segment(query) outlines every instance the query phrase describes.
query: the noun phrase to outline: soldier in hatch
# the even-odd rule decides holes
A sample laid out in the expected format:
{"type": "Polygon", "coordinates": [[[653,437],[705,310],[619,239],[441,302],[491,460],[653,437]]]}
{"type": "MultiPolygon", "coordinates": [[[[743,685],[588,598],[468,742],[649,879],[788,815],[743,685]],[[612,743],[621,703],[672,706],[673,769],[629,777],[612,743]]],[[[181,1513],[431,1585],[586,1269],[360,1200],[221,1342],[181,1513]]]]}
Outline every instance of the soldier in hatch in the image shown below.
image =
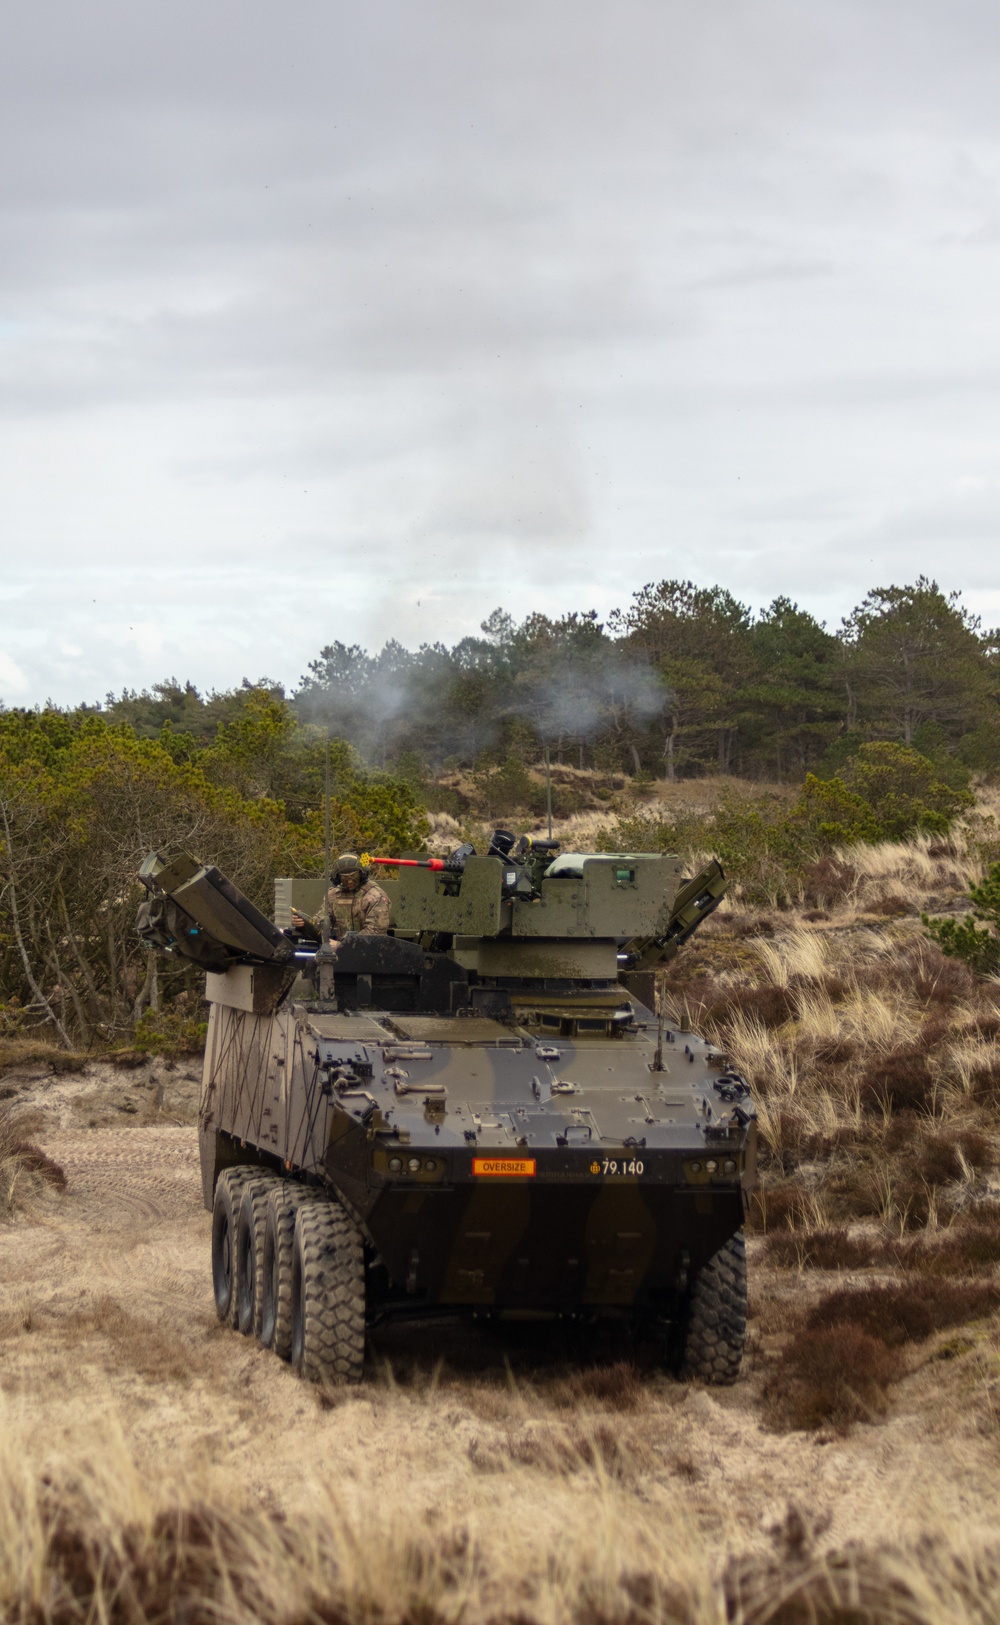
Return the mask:
{"type": "MultiPolygon", "coordinates": [[[[366,934],[387,934],[390,920],[390,899],[375,881],[370,879],[368,869],[362,866],[356,853],[344,853],[338,857],[327,896],[331,920],[332,945],[335,949],[347,933],[366,934]]],[[[321,908],[309,921],[296,910],[292,911],[292,928],[310,937],[320,938],[325,911],[321,908]]]]}

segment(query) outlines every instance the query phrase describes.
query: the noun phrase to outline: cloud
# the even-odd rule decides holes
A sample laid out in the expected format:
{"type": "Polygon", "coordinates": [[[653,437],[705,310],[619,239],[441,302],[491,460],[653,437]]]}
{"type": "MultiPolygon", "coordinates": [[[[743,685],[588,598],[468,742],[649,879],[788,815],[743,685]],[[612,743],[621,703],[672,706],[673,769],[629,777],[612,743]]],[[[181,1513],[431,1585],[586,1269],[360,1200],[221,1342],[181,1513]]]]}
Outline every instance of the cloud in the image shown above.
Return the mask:
{"type": "Polygon", "coordinates": [[[324,642],[457,639],[500,602],[516,613],[614,607],[645,580],[675,574],[724,583],[756,604],[785,592],[836,620],[876,581],[926,571],[986,602],[992,496],[962,498],[963,481],[992,480],[1000,416],[995,308],[1000,121],[994,82],[1000,14],[983,0],[927,1],[759,0],[575,2],[517,0],[498,8],[466,0],[257,0],[95,1],[5,12],[0,53],[0,142],[17,157],[0,175],[0,417],[5,553],[0,632],[31,699],[93,697],[175,672],[208,687],[267,672],[292,683],[324,642]]]}
{"type": "Polygon", "coordinates": [[[28,677],[18,664],[6,654],[0,653],[0,703],[15,703],[27,695],[30,686],[28,677]]]}

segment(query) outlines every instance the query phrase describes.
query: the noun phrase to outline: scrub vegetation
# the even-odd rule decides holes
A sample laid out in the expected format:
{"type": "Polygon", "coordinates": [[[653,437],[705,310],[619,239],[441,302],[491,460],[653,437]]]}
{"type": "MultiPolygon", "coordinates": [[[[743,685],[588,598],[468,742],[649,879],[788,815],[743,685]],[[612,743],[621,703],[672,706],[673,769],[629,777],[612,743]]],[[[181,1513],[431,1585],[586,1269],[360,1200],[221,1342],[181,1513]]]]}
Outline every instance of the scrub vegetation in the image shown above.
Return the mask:
{"type": "Polygon", "coordinates": [[[604,629],[591,617],[492,619],[457,649],[365,655],[332,645],[290,700],[267,683],[205,698],[178,683],[74,712],[0,712],[0,1207],[6,1268],[0,1280],[0,1616],[23,1625],[243,1625],[705,1625],[964,1624],[1000,1614],[1000,1547],[988,1513],[1000,1490],[1000,810],[995,791],[995,641],[929,582],[872,594],[835,637],[782,601],[755,620],[721,592],[661,582],[604,629]],[[648,1346],[621,1335],[572,1347],[542,1328],[460,1334],[424,1347],[415,1328],[376,1331],[359,1388],[315,1391],[214,1319],[193,1133],[200,1013],[196,974],[155,968],[132,938],[136,865],[149,848],[188,846],[229,872],[265,907],[274,873],[319,871],[326,725],[334,731],[334,841],[384,851],[449,846],[500,818],[518,830],[544,826],[547,753],[557,835],[565,847],[679,851],[688,870],[716,852],[733,880],[724,904],[659,978],[659,1007],[672,1024],[705,1030],[752,1083],[761,1120],[760,1179],[749,1220],[750,1333],[743,1381],[713,1394],[674,1381],[648,1346]],[[561,709],[567,681],[587,698],[575,721],[561,709]]]}
{"type": "MultiPolygon", "coordinates": [[[[0,712],[0,1039],[44,1037],[68,1050],[89,1051],[124,1045],[146,1050],[198,1048],[201,1040],[200,977],[182,965],[158,964],[135,937],[134,921],[142,893],[135,876],[148,851],[188,849],[231,874],[259,905],[270,911],[274,874],[322,872],[325,737],[318,727],[298,727],[285,705],[259,690],[247,690],[231,719],[219,723],[212,743],[199,748],[163,729],[157,739],[140,737],[130,724],[86,712],[0,712]]],[[[333,746],[332,834],[336,849],[364,845],[397,849],[419,843],[427,829],[412,789],[401,779],[368,769],[343,741],[333,746]]]]}
{"type": "Polygon", "coordinates": [[[72,1625],[89,1618],[125,1625],[181,1620],[193,1625],[299,1625],[319,1621],[408,1625],[414,1621],[610,1621],[659,1620],[675,1625],[888,1625],[956,1625],[993,1618],[1000,1604],[1000,1556],[978,1531],[944,1521],[935,1538],[868,1549],[823,1547],[807,1515],[792,1506],[770,1532],[769,1550],[733,1555],[704,1543],[681,1503],[663,1514],[641,1510],[599,1471],[585,1468],[586,1484],[569,1486],[548,1472],[550,1503],[543,1530],[502,1529],[445,1507],[437,1518],[412,1517],[403,1501],[386,1506],[320,1483],[294,1519],[231,1496],[181,1498],[147,1484],[118,1440],[89,1456],[84,1473],[33,1478],[23,1456],[8,1455],[0,1520],[6,1540],[0,1566],[0,1608],[12,1625],[72,1625]],[[539,1563],[539,1536],[552,1541],[548,1562],[539,1563]],[[589,1516],[580,1517],[582,1493],[589,1516]]]}
{"type": "MultiPolygon", "coordinates": [[[[0,1313],[0,1390],[5,1458],[0,1470],[0,1614],[20,1622],[311,1621],[629,1622],[946,1622],[993,1618],[1000,1607],[1000,1550],[986,1512],[1000,1492],[1000,1133],[1000,983],[941,947],[926,923],[964,917],[971,890],[989,878],[994,805],[987,792],[946,831],[830,848],[821,870],[823,897],[791,873],[777,899],[741,885],[661,978],[660,1004],[674,1022],[704,1026],[752,1080],[762,1120],[761,1179],[750,1223],[750,1339],[743,1381],[711,1395],[673,1381],[646,1347],[620,1340],[568,1349],[542,1332],[422,1343],[410,1329],[377,1334],[358,1390],[304,1390],[291,1373],[215,1322],[207,1274],[207,1236],[190,1133],[144,1107],[123,1119],[129,1100],[170,1082],[165,1062],[140,1051],[113,1069],[41,1041],[9,1040],[0,1084],[8,1093],[1,1165],[47,1182],[10,1207],[0,1313]]],[[[701,851],[717,811],[677,802],[701,851]]]]}
{"type": "MultiPolygon", "coordinates": [[[[913,829],[907,839],[852,843],[786,871],[784,887],[769,896],[752,870],[661,980],[661,1004],[673,1022],[708,1032],[754,1086],[761,1126],[761,1176],[750,1215],[759,1260],[800,1284],[801,1292],[774,1341],[762,1397],[766,1424],[779,1430],[826,1427],[841,1431],[891,1415],[897,1391],[929,1357],[936,1336],[955,1327],[992,1339],[1000,1297],[1000,978],[982,974],[983,950],[970,956],[949,926],[977,899],[982,935],[994,942],[995,919],[988,910],[995,879],[996,807],[985,790],[972,812],[952,821],[946,836],[913,829]]],[[[689,853],[703,845],[693,824],[689,853]]]]}
{"type": "Polygon", "coordinates": [[[65,1173],[57,1163],[27,1137],[27,1127],[23,1114],[6,1103],[0,1103],[0,1221],[31,1208],[36,1198],[47,1189],[62,1191],[67,1187],[65,1173]]]}
{"type": "MultiPolygon", "coordinates": [[[[148,850],[187,847],[219,866],[266,909],[274,874],[321,871],[326,737],[331,734],[333,845],[388,854],[478,837],[496,821],[542,829],[550,798],[563,843],[718,853],[748,903],[825,908],[869,879],[867,854],[921,835],[946,843],[957,819],[963,822],[969,882],[988,884],[981,859],[996,829],[974,829],[971,784],[1000,772],[1000,641],[934,582],[921,580],[872,591],[834,634],[782,597],[756,616],[723,588],[666,580],[646,585],[603,625],[593,613],[513,618],[496,610],[472,639],[410,652],[391,642],[376,656],[336,643],[324,648],[292,695],[266,680],[207,696],[175,679],[70,710],[0,710],[0,1036],[44,1036],[68,1050],[191,1048],[200,1042],[197,976],[182,967],[158,967],[135,940],[136,869],[148,850]]],[[[940,945],[988,970],[992,934],[952,920],[940,945]]],[[[886,875],[885,908],[900,906],[897,880],[886,875]]]]}

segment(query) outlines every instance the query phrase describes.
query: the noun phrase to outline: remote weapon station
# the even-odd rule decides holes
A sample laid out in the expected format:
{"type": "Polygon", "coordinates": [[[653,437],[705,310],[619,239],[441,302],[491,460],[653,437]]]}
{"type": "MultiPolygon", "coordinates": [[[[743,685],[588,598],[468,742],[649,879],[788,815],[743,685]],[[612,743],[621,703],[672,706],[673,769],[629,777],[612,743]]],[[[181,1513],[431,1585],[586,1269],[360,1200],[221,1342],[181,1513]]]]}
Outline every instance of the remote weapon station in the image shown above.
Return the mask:
{"type": "Polygon", "coordinates": [[[324,881],[277,880],[274,924],[217,871],[186,856],[145,860],[139,932],[147,943],[205,968],[210,1014],[199,1121],[203,1194],[211,1213],[214,1293],[219,1316],[320,1381],[358,1381],[363,1371],[366,1331],[389,1316],[565,1317],[586,1325],[613,1316],[659,1339],[674,1370],[717,1384],[736,1380],[742,1356],[747,1300],[742,1220],[755,1162],[755,1120],[747,1086],[719,1050],[654,1013],[653,976],[720,901],[726,883],[717,862],[686,882],[674,857],[648,854],[582,855],[497,830],[485,856],[463,846],[449,859],[371,859],[393,902],[389,935],[347,935],[334,954],[327,925],[319,946],[291,930],[292,914],[323,908],[324,881]]]}

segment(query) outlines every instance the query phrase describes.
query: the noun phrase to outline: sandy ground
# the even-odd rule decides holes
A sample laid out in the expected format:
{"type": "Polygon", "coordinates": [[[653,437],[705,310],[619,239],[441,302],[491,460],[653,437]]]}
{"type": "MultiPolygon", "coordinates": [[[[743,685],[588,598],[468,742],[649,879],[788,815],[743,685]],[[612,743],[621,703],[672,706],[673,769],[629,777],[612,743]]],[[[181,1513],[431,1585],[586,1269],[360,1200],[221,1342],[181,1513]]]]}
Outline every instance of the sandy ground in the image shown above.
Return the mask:
{"type": "Polygon", "coordinates": [[[21,1135],[36,1135],[81,1128],[91,1129],[132,1124],[182,1125],[196,1122],[202,1066],[200,1056],[175,1059],[133,1056],[128,1065],[103,1061],[76,1062],[60,1070],[47,1061],[11,1067],[0,1076],[0,1103],[16,1114],[21,1135]]]}
{"type": "Polygon", "coordinates": [[[912,1534],[947,1516],[978,1522],[1000,1492],[1000,1449],[993,1404],[995,1349],[947,1359],[925,1346],[885,1422],[849,1435],[769,1433],[762,1422],[761,1391],[768,1355],[795,1296],[830,1289],[836,1280],[752,1271],[753,1333],[746,1377],[733,1390],[692,1390],[653,1370],[644,1373],[637,1404],[619,1409],[574,1387],[575,1367],[549,1334],[515,1328],[501,1334],[411,1328],[377,1336],[363,1384],[346,1394],[319,1395],[272,1356],[217,1323],[210,1290],[209,1219],[201,1205],[194,1129],[162,1125],[48,1129],[39,1139],[68,1174],[68,1190],[0,1229],[0,1389],[42,1449],[72,1453],[85,1435],[120,1430],[141,1470],[158,1476],[193,1464],[238,1482],[253,1498],[291,1508],[305,1491],[304,1463],[348,1488],[355,1485],[426,1518],[460,1507],[472,1517],[548,1527],[553,1479],[576,1499],[613,1493],[648,1513],[683,1506],[708,1538],[762,1544],[793,1502],[834,1542],[884,1540],[912,1534]]]}

